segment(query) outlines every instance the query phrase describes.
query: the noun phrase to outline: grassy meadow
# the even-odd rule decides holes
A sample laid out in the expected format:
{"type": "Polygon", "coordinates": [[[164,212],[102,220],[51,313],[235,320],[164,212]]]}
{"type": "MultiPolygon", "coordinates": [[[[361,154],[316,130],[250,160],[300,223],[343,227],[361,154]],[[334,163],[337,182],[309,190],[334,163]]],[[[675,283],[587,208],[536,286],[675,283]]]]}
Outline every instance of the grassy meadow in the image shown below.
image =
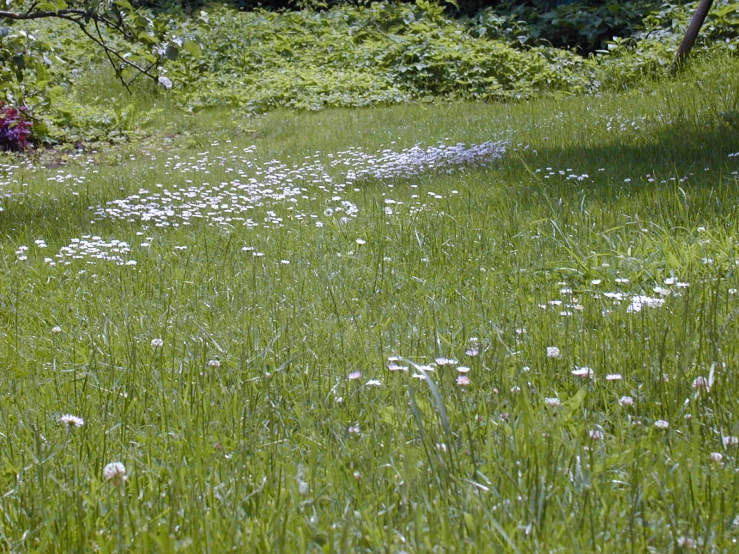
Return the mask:
{"type": "MultiPolygon", "coordinates": [[[[539,99],[516,103],[434,103],[247,116],[235,109],[183,114],[157,98],[135,97],[144,110],[159,102],[148,140],[96,152],[70,150],[57,158],[2,155],[0,171],[0,552],[734,552],[739,535],[739,277],[739,60],[717,56],[679,76],[619,94],[539,99]]],[[[102,94],[89,83],[83,94],[102,94]]]]}

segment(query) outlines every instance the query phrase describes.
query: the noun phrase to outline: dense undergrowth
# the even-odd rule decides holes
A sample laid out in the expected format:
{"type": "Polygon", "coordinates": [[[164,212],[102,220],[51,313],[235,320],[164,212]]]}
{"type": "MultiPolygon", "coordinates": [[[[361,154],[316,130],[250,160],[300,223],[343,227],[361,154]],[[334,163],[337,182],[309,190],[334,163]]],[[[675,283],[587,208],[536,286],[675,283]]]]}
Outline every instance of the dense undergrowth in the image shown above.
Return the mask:
{"type": "MultiPolygon", "coordinates": [[[[428,2],[412,4],[375,3],[365,6],[341,5],[324,11],[244,12],[215,7],[187,17],[174,11],[170,20],[171,34],[182,46],[178,58],[165,67],[164,77],[173,83],[170,90],[143,82],[134,87],[132,95],[114,82],[101,52],[93,48],[70,26],[50,22],[15,25],[6,43],[25,29],[33,32],[33,47],[41,49],[46,59],[58,61],[36,71],[30,68],[24,82],[5,92],[17,104],[27,104],[33,113],[35,141],[51,143],[131,140],[153,121],[159,128],[174,109],[190,113],[228,106],[244,113],[260,113],[281,108],[313,110],[329,107],[356,107],[413,101],[450,100],[517,101],[539,95],[566,96],[622,90],[656,78],[664,78],[694,4],[668,5],[644,14],[641,24],[605,41],[604,48],[587,57],[577,51],[554,47],[540,38],[541,29],[513,10],[500,14],[487,10],[473,17],[451,18],[444,9],[428,2]]],[[[739,42],[732,17],[736,6],[718,1],[695,53],[701,57],[719,52],[736,53],[739,42]]],[[[586,23],[566,20],[588,34],[586,23]]]]}

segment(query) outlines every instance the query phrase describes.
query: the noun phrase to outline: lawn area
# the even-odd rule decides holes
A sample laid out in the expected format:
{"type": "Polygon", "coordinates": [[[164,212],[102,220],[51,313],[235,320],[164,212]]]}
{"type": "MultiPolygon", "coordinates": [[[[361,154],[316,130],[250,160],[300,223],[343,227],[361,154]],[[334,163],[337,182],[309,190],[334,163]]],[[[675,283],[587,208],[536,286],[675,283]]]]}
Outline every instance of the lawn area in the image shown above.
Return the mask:
{"type": "Polygon", "coordinates": [[[739,58],[717,57],[682,75],[627,92],[504,103],[431,103],[248,116],[237,109],[174,115],[163,110],[150,125],[160,131],[133,145],[68,153],[57,160],[2,154],[0,168],[0,550],[11,552],[656,552],[734,552],[739,535],[739,247],[739,58]]]}

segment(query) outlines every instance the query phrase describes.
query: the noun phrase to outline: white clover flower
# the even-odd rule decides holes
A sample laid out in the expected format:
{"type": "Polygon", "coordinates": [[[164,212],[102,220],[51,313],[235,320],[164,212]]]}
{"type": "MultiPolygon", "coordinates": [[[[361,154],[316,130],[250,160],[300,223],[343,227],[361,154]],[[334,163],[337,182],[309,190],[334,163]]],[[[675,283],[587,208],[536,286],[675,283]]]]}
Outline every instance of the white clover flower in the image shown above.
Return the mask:
{"type": "Polygon", "coordinates": [[[53,326],[51,330],[52,333],[56,333],[57,334],[62,332],[62,330],[60,326],[53,326]]]}
{"type": "Polygon", "coordinates": [[[546,350],[547,352],[547,357],[552,358],[557,358],[561,357],[561,352],[559,348],[555,346],[548,346],[546,350]]]}
{"type": "Polygon", "coordinates": [[[572,375],[584,379],[594,378],[594,373],[592,369],[584,366],[585,367],[580,367],[575,369],[571,371],[572,375]]]}
{"type": "Polygon", "coordinates": [[[605,435],[604,435],[603,431],[599,430],[591,430],[590,432],[589,430],[589,435],[590,439],[595,441],[598,440],[603,440],[605,435]]]}
{"type": "Polygon", "coordinates": [[[355,242],[359,245],[363,245],[366,244],[366,240],[365,240],[361,238],[357,238],[355,242]]]}
{"type": "Polygon", "coordinates": [[[739,438],[738,438],[734,436],[724,436],[722,440],[724,446],[726,447],[731,446],[735,446],[739,444],[739,438]]]}
{"type": "Polygon", "coordinates": [[[723,455],[721,453],[717,452],[713,452],[709,454],[709,459],[712,463],[719,464],[721,463],[723,459],[723,455]]]}
{"type": "Polygon", "coordinates": [[[349,380],[356,380],[360,379],[362,374],[361,373],[360,371],[356,371],[349,374],[348,377],[349,380]]]}
{"type": "Polygon", "coordinates": [[[164,340],[160,338],[156,338],[151,340],[151,346],[154,348],[161,348],[164,344],[164,340]]]}
{"type": "Polygon", "coordinates": [[[106,465],[103,470],[103,475],[106,480],[110,480],[115,486],[119,486],[123,484],[127,479],[126,470],[125,466],[120,462],[113,462],[106,465]]]}
{"type": "Polygon", "coordinates": [[[85,423],[84,419],[80,417],[69,414],[65,414],[60,417],[58,421],[68,427],[68,429],[82,427],[85,423]]]}
{"type": "Polygon", "coordinates": [[[622,380],[623,378],[621,374],[610,374],[606,375],[606,380],[609,381],[613,381],[622,380]]]}
{"type": "Polygon", "coordinates": [[[381,386],[381,384],[382,384],[380,380],[372,379],[373,380],[368,380],[365,385],[369,387],[370,386],[381,386]]]}
{"type": "Polygon", "coordinates": [[[669,422],[665,420],[658,420],[654,422],[654,426],[657,428],[661,430],[665,430],[669,428],[669,422]]]}
{"type": "Polygon", "coordinates": [[[390,371],[403,371],[407,372],[408,371],[408,367],[406,366],[402,366],[392,362],[388,364],[387,369],[390,371]]]}
{"type": "Polygon", "coordinates": [[[634,402],[633,398],[629,396],[623,396],[619,399],[619,403],[621,406],[628,407],[633,406],[634,402]]]}
{"type": "Polygon", "coordinates": [[[544,402],[547,406],[554,407],[559,407],[561,404],[560,399],[555,397],[551,397],[553,398],[546,398],[545,397],[544,402]]]}
{"type": "Polygon", "coordinates": [[[466,366],[459,366],[455,369],[460,373],[467,373],[471,371],[471,368],[466,366]]]}
{"type": "Polygon", "coordinates": [[[220,361],[215,359],[213,359],[208,361],[207,365],[212,368],[219,368],[221,365],[220,361]]]}
{"type": "Polygon", "coordinates": [[[455,365],[459,362],[456,362],[458,361],[453,359],[440,357],[435,359],[436,364],[441,367],[451,365],[455,365]]]}
{"type": "Polygon", "coordinates": [[[456,379],[457,384],[460,386],[466,386],[470,384],[470,380],[468,376],[466,375],[459,375],[456,379]]]}

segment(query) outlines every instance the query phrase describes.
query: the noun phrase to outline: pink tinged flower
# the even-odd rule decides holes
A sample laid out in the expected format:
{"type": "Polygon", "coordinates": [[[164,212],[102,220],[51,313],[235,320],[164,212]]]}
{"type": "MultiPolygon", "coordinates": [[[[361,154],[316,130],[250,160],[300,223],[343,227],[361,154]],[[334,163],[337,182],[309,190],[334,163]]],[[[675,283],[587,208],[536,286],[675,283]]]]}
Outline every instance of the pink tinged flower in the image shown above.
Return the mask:
{"type": "Polygon", "coordinates": [[[732,446],[737,446],[739,443],[739,438],[738,438],[734,436],[724,436],[722,440],[723,444],[725,447],[732,446]]]}
{"type": "Polygon", "coordinates": [[[164,343],[163,339],[159,338],[152,339],[151,344],[152,348],[160,348],[162,347],[164,343]]]}
{"type": "Polygon", "coordinates": [[[546,348],[547,352],[547,357],[552,358],[557,358],[561,357],[561,352],[559,348],[555,346],[550,346],[546,348]]]}
{"type": "Polygon", "coordinates": [[[66,426],[70,429],[75,428],[82,427],[85,422],[83,418],[69,414],[65,414],[60,417],[58,421],[66,426]]]}
{"type": "Polygon", "coordinates": [[[559,398],[545,398],[544,401],[547,406],[552,407],[559,407],[561,404],[559,398]]]}
{"type": "Polygon", "coordinates": [[[208,361],[207,365],[212,368],[219,368],[221,364],[219,360],[217,360],[213,359],[208,361]]]}
{"type": "Polygon", "coordinates": [[[579,377],[583,379],[590,379],[594,377],[594,373],[592,369],[588,367],[581,367],[577,368],[571,372],[573,376],[579,377]]]}
{"type": "Polygon", "coordinates": [[[700,376],[695,379],[694,380],[692,384],[693,388],[697,390],[704,389],[709,390],[709,383],[707,379],[704,377],[700,376]]]}
{"type": "Polygon", "coordinates": [[[590,430],[589,435],[590,439],[595,441],[602,440],[604,439],[604,435],[603,431],[599,430],[590,430]]]}
{"type": "Polygon", "coordinates": [[[709,454],[709,459],[712,463],[719,464],[721,463],[723,459],[723,455],[721,453],[717,452],[713,452],[709,454]]]}
{"type": "Polygon", "coordinates": [[[458,363],[456,360],[447,358],[440,357],[435,359],[436,364],[441,367],[446,366],[455,365],[458,363]]]}
{"type": "Polygon", "coordinates": [[[120,462],[113,462],[106,465],[103,470],[103,475],[106,480],[110,480],[115,486],[119,486],[123,484],[127,479],[126,470],[125,466],[120,462]]]}
{"type": "Polygon", "coordinates": [[[466,373],[470,372],[470,368],[466,366],[459,366],[456,368],[459,373],[466,373]]]}
{"type": "Polygon", "coordinates": [[[633,398],[629,396],[623,396],[619,399],[619,403],[621,406],[628,407],[633,406],[634,402],[633,398]]]}
{"type": "Polygon", "coordinates": [[[658,429],[663,430],[665,430],[669,428],[669,422],[665,420],[658,420],[654,422],[654,426],[658,429]]]}
{"type": "Polygon", "coordinates": [[[390,363],[389,363],[387,367],[389,371],[403,371],[407,372],[409,367],[405,366],[397,365],[396,363],[392,362],[390,363]]]}
{"type": "Polygon", "coordinates": [[[466,386],[470,384],[470,380],[468,376],[466,375],[459,375],[456,380],[457,384],[460,386],[466,386]]]}
{"type": "Polygon", "coordinates": [[[479,355],[479,349],[475,348],[470,348],[466,350],[465,353],[468,357],[475,357],[479,355]]]}
{"type": "Polygon", "coordinates": [[[349,374],[348,377],[349,380],[356,380],[360,379],[362,374],[361,373],[360,371],[356,371],[349,374]]]}

